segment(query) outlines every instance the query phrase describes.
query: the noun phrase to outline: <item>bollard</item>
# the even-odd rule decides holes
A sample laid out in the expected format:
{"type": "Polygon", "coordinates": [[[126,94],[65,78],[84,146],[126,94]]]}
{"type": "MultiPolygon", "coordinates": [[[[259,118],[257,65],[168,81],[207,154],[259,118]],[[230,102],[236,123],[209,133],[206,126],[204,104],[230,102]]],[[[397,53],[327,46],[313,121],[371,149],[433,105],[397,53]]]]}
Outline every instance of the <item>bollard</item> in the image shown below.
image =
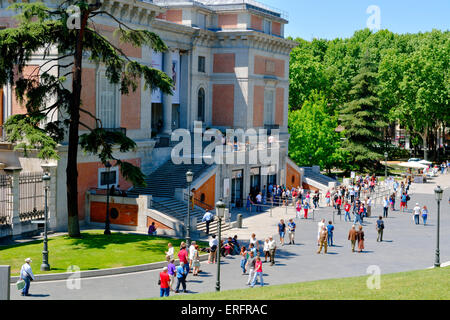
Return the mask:
{"type": "Polygon", "coordinates": [[[243,218],[242,214],[238,214],[237,217],[237,228],[241,229],[243,225],[243,218]]]}
{"type": "Polygon", "coordinates": [[[315,221],[315,209],[313,209],[313,221],[315,221]]]}
{"type": "Polygon", "coordinates": [[[333,210],[333,219],[332,217],[333,221],[333,225],[335,222],[335,210],[333,210]]]}
{"type": "Polygon", "coordinates": [[[10,300],[10,266],[8,265],[1,265],[0,268],[0,300],[10,300]]]}

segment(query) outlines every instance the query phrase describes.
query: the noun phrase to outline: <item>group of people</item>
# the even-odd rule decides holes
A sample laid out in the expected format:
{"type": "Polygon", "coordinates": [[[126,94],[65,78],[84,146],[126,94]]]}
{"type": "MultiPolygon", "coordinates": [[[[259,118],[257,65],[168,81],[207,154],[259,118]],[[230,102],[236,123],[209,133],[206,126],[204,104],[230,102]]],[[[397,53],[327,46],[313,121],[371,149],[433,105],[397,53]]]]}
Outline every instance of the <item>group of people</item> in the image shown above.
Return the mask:
{"type": "Polygon", "coordinates": [[[164,267],[159,277],[160,293],[160,297],[169,296],[171,291],[179,294],[181,285],[183,292],[188,293],[186,282],[188,274],[191,273],[196,277],[201,272],[200,267],[200,258],[199,260],[200,249],[196,242],[197,241],[192,241],[188,249],[186,242],[181,242],[178,254],[179,261],[179,265],[175,267],[174,252],[174,248],[172,244],[168,242],[168,251],[165,252],[168,265],[164,267]],[[173,289],[175,282],[176,280],[176,287],[173,289]]]}

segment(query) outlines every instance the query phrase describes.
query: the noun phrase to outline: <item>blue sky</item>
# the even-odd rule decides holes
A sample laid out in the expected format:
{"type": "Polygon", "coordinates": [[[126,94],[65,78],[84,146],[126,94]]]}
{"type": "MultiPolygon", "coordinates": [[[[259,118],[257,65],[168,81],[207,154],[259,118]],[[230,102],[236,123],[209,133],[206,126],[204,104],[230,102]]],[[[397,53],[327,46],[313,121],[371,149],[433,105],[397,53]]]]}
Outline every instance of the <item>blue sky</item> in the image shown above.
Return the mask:
{"type": "Polygon", "coordinates": [[[367,8],[372,5],[380,7],[380,16],[381,28],[398,33],[413,33],[430,31],[434,28],[444,30],[450,30],[450,0],[323,0],[258,0],[260,2],[287,12],[289,16],[289,23],[286,27],[285,36],[300,37],[307,40],[315,38],[332,39],[338,37],[343,38],[350,37],[357,30],[365,28],[368,20],[371,15],[366,13],[367,8]]]}

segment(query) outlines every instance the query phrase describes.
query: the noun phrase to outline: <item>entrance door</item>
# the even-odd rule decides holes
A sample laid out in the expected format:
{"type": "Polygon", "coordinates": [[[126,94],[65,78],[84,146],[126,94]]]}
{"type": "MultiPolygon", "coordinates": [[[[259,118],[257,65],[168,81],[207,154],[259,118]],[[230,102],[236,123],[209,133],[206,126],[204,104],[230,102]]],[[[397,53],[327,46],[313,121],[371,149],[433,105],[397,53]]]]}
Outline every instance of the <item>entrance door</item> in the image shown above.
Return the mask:
{"type": "Polygon", "coordinates": [[[261,191],[261,174],[259,166],[258,168],[252,168],[250,172],[250,192],[253,198],[261,191]]]}
{"type": "Polygon", "coordinates": [[[232,204],[236,207],[242,207],[243,205],[243,170],[237,170],[232,172],[231,200],[232,204]]]}
{"type": "Polygon", "coordinates": [[[268,185],[273,185],[277,183],[276,180],[277,182],[277,175],[275,174],[271,175],[268,175],[267,180],[268,185]]]}

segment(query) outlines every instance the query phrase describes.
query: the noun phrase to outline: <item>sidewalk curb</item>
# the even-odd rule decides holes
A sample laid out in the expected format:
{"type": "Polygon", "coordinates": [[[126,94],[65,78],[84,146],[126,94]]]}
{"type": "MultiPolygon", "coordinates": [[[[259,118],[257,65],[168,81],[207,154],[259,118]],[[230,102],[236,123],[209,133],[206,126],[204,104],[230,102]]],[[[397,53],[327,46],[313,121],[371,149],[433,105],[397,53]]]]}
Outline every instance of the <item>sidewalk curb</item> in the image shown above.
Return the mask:
{"type": "MultiPolygon", "coordinates": [[[[90,278],[95,277],[115,275],[131,273],[146,271],[150,271],[160,269],[167,266],[167,261],[162,261],[164,262],[159,262],[147,264],[133,266],[117,268],[103,269],[99,270],[81,271],[78,274],[79,278],[90,278]]],[[[39,282],[61,280],[65,280],[73,277],[77,273],[74,272],[70,273],[47,274],[43,275],[35,275],[35,282],[39,282]]],[[[204,261],[208,260],[209,254],[204,254],[199,257],[199,261],[204,261]]],[[[19,276],[14,276],[10,278],[11,284],[12,285],[16,283],[19,279],[19,276]]],[[[180,261],[178,259],[174,261],[176,264],[180,261]]]]}

